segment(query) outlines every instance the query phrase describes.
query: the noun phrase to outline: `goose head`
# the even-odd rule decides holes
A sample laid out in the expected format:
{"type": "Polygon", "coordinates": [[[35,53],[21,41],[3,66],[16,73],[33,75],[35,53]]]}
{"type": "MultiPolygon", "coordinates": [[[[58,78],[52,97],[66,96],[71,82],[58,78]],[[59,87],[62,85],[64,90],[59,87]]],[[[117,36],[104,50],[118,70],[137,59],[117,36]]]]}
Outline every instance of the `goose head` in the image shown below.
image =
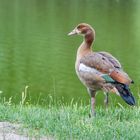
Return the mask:
{"type": "Polygon", "coordinates": [[[81,35],[85,36],[93,33],[94,35],[95,33],[95,32],[93,28],[88,24],[84,23],[82,23],[78,24],[68,35],[70,36],[71,35],[81,35]]]}

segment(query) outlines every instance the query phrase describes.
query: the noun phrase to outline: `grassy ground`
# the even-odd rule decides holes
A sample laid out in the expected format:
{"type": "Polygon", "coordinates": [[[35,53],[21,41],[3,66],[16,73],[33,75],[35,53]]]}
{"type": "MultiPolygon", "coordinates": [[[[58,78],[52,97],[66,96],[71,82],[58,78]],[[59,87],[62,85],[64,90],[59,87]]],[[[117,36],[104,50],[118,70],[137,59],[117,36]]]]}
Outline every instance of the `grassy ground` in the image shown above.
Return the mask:
{"type": "Polygon", "coordinates": [[[109,107],[107,111],[101,107],[97,107],[96,110],[97,113],[95,118],[89,118],[89,112],[90,106],[81,105],[77,106],[77,104],[73,103],[68,105],[64,105],[61,103],[44,107],[37,105],[13,105],[8,102],[6,103],[0,104],[0,121],[6,121],[18,124],[21,124],[21,129],[18,131],[27,135],[39,137],[40,136],[49,136],[50,138],[63,140],[70,139],[76,139],[82,140],[80,139],[89,140],[133,140],[131,139],[140,140],[140,107],[127,108],[119,107],[109,107]]]}

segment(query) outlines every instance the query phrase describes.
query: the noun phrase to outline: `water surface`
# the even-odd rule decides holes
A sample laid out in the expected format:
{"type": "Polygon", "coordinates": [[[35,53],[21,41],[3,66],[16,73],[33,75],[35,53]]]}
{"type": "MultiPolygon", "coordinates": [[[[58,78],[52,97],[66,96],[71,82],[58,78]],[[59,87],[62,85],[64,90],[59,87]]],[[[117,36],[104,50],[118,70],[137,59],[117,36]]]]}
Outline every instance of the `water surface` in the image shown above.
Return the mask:
{"type": "MultiPolygon", "coordinates": [[[[36,103],[40,97],[40,103],[45,102],[48,95],[54,96],[56,98],[63,98],[64,102],[69,102],[73,98],[76,100],[89,101],[89,97],[85,88],[79,81],[75,73],[74,67],[76,51],[82,40],[82,37],[68,37],[67,33],[73,29],[78,23],[83,22],[91,24],[96,29],[96,40],[94,44],[94,51],[108,51],[118,58],[125,70],[136,83],[132,87],[132,89],[136,95],[139,91],[140,71],[140,58],[139,60],[140,52],[139,40],[140,36],[140,1],[136,0],[126,0],[128,1],[116,0],[72,0],[68,1],[64,0],[59,1],[55,0],[46,0],[42,1],[38,0],[15,0],[11,1],[7,0],[0,0],[0,82],[0,88],[2,96],[5,96],[7,99],[12,96],[13,100],[18,103],[21,98],[21,93],[27,84],[29,86],[28,93],[28,99],[35,103],[36,103]]],[[[97,98],[98,103],[102,104],[103,95],[99,94],[97,98]]],[[[111,100],[118,102],[118,98],[112,95],[111,100]]]]}

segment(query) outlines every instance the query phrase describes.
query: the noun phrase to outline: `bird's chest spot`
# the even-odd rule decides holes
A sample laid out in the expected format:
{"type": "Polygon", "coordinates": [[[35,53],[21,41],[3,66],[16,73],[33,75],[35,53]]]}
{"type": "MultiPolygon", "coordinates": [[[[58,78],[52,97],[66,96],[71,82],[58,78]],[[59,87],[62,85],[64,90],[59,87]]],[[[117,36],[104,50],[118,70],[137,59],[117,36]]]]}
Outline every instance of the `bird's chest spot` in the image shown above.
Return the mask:
{"type": "Polygon", "coordinates": [[[77,71],[76,72],[79,78],[82,82],[86,83],[90,84],[88,83],[92,84],[97,82],[100,77],[101,73],[97,70],[93,68],[87,66],[82,63],[80,63],[78,69],[77,67],[77,71]]]}
{"type": "Polygon", "coordinates": [[[83,73],[96,74],[101,74],[98,70],[92,67],[88,66],[84,65],[86,64],[80,63],[78,69],[79,72],[83,73]]]}

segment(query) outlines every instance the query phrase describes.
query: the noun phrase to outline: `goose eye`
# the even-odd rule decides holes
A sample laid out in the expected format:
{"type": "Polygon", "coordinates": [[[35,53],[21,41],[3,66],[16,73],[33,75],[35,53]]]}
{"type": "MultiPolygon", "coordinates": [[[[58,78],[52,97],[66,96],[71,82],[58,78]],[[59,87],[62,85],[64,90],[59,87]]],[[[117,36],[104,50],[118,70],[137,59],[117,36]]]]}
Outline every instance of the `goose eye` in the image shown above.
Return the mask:
{"type": "Polygon", "coordinates": [[[78,25],[77,29],[79,29],[79,30],[85,27],[84,25],[78,25]]]}

